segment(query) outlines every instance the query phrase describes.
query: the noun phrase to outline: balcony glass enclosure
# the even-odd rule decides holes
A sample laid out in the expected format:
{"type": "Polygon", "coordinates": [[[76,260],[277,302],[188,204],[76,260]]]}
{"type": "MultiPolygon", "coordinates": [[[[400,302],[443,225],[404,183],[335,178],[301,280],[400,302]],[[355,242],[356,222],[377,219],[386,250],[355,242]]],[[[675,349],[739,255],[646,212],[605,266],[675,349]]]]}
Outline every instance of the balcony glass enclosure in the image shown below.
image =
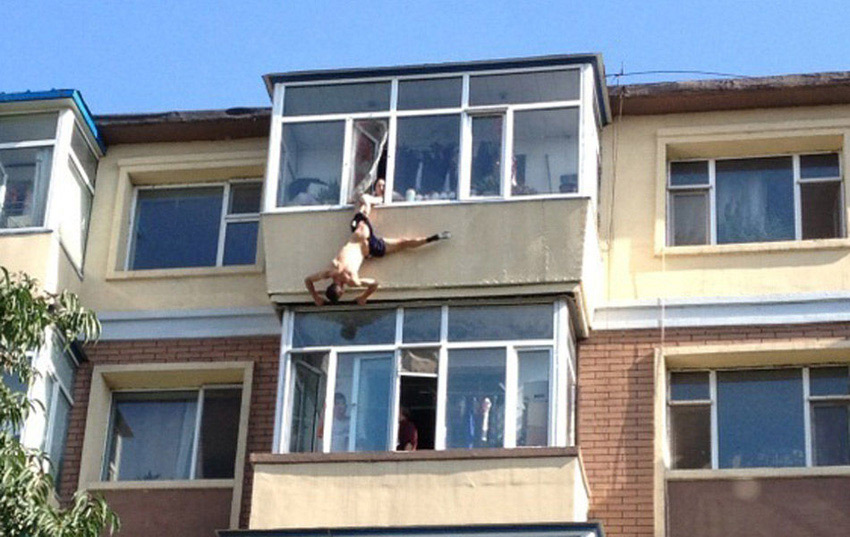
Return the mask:
{"type": "Polygon", "coordinates": [[[487,304],[336,311],[303,311],[288,316],[283,340],[289,343],[285,352],[284,417],[281,452],[332,452],[561,446],[571,444],[575,355],[565,302],[487,304]]]}
{"type": "Polygon", "coordinates": [[[355,81],[341,80],[278,83],[275,87],[275,111],[271,140],[267,210],[311,206],[332,206],[348,204],[378,178],[386,178],[385,203],[414,203],[595,193],[598,134],[596,127],[592,70],[582,65],[564,65],[542,68],[387,77],[355,81]]]}

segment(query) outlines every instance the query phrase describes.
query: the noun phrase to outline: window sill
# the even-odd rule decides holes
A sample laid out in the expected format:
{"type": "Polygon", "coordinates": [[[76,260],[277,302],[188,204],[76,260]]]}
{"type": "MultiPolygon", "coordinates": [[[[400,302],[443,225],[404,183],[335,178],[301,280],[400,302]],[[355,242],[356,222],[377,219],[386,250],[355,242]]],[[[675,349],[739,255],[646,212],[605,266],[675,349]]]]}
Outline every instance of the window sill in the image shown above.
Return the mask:
{"type": "Polygon", "coordinates": [[[748,253],[765,253],[822,250],[833,250],[850,248],[850,238],[837,238],[835,239],[816,239],[795,241],[782,241],[759,243],[751,243],[687,246],[668,246],[657,249],[655,253],[656,257],[667,256],[689,256],[748,253]]]}
{"type": "Polygon", "coordinates": [[[252,464],[293,464],[316,463],[384,462],[427,461],[506,459],[540,458],[553,457],[579,457],[579,447],[526,447],[520,448],[466,449],[428,450],[404,452],[391,451],[383,452],[331,453],[253,453],[250,458],[252,464]]]}
{"type": "Polygon", "coordinates": [[[776,478],[793,478],[843,476],[850,477],[850,466],[824,466],[822,467],[801,467],[724,469],[666,470],[665,475],[666,480],[708,480],[741,479],[776,478]]]}
{"type": "MultiPolygon", "coordinates": [[[[444,206],[449,205],[465,205],[499,203],[507,203],[527,201],[539,201],[573,199],[590,199],[589,195],[578,193],[571,193],[567,194],[554,194],[513,196],[509,198],[491,197],[470,198],[461,200],[456,199],[445,200],[401,201],[378,205],[374,208],[381,210],[386,209],[412,207],[444,206]]],[[[316,205],[296,206],[276,207],[263,211],[262,215],[277,214],[319,212],[352,211],[355,205],[348,204],[346,205],[316,205]]]]}
{"type": "Polygon", "coordinates": [[[28,227],[24,228],[0,228],[0,236],[13,236],[20,235],[43,234],[51,233],[54,231],[52,229],[45,227],[28,227]]]}
{"type": "Polygon", "coordinates": [[[107,281],[133,280],[172,278],[207,277],[262,274],[264,270],[263,266],[259,264],[249,265],[214,267],[174,268],[166,269],[137,270],[115,271],[110,271],[106,278],[107,281]]]}
{"type": "Polygon", "coordinates": [[[128,481],[103,481],[88,483],[87,490],[129,490],[152,489],[201,489],[224,488],[233,488],[235,485],[235,479],[198,479],[194,480],[128,481]]]}

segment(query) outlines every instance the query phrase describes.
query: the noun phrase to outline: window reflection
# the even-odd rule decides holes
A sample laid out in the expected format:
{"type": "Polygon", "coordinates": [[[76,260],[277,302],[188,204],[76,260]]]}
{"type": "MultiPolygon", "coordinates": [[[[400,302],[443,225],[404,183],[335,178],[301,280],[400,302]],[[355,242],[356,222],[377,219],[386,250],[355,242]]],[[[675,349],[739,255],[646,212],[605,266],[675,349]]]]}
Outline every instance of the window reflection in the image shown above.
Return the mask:
{"type": "Polygon", "coordinates": [[[458,163],[460,127],[460,116],[456,115],[402,118],[398,119],[398,129],[393,200],[415,201],[449,199],[457,199],[458,163]]]}
{"type": "Polygon", "coordinates": [[[505,373],[506,354],[504,348],[487,349],[453,350],[449,352],[446,420],[446,448],[456,448],[504,447],[505,373]]]}

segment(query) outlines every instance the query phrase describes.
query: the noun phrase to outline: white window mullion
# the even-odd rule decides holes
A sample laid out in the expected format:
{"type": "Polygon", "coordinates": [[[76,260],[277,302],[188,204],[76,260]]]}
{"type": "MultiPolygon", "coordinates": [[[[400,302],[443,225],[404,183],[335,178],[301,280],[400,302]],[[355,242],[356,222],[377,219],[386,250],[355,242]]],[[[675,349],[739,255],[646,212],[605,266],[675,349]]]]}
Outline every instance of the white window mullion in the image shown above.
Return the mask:
{"type": "Polygon", "coordinates": [[[506,199],[511,197],[514,174],[513,143],[513,124],[514,112],[512,108],[508,108],[503,115],[502,152],[502,161],[503,165],[502,173],[501,196],[506,199]]]}
{"type": "Polygon", "coordinates": [[[504,445],[505,448],[512,448],[516,447],[516,433],[518,394],[519,385],[518,378],[518,354],[516,348],[512,345],[507,347],[506,352],[505,387],[505,404],[504,445]]]}
{"type": "Polygon", "coordinates": [[[710,417],[711,429],[711,469],[719,469],[719,435],[717,397],[717,374],[715,370],[711,370],[709,375],[710,385],[711,413],[710,417]]]}
{"type": "Polygon", "coordinates": [[[709,244],[717,244],[717,221],[716,186],[716,161],[712,159],[708,161],[709,171],[709,185],[708,189],[709,205],[709,211],[710,215],[709,222],[709,235],[710,239],[709,244]]]}
{"type": "Polygon", "coordinates": [[[279,350],[279,364],[277,390],[274,433],[273,431],[273,444],[276,448],[276,453],[288,453],[291,431],[291,415],[293,390],[288,388],[292,382],[292,373],[291,356],[289,352],[290,342],[292,312],[290,308],[283,308],[281,323],[281,342],[279,350]]]}
{"type": "Polygon", "coordinates": [[[328,377],[326,383],[325,405],[322,423],[323,423],[322,432],[322,452],[329,453],[332,446],[334,399],[336,379],[337,361],[337,351],[331,350],[328,357],[328,377]]]}
{"type": "Polygon", "coordinates": [[[810,398],[810,370],[807,366],[802,369],[803,383],[804,423],[805,455],[805,465],[809,467],[813,466],[813,449],[812,426],[812,422],[810,398]]]}
{"type": "Polygon", "coordinates": [[[468,109],[469,97],[469,82],[470,78],[468,74],[463,76],[462,81],[462,98],[461,105],[464,112],[461,115],[461,128],[459,144],[460,149],[458,185],[458,200],[468,199],[470,192],[471,170],[472,158],[471,154],[472,150],[472,120],[470,115],[464,111],[468,109]]]}
{"type": "Polygon", "coordinates": [[[340,197],[339,204],[344,205],[348,204],[352,187],[351,183],[352,157],[354,138],[354,120],[350,117],[345,120],[345,128],[343,148],[343,154],[340,184],[340,197]]]}
{"type": "Polygon", "coordinates": [[[801,180],[800,155],[796,154],[792,156],[793,180],[793,196],[794,208],[795,240],[802,240],[802,219],[801,196],[801,180]]]}
{"type": "Polygon", "coordinates": [[[566,301],[559,300],[555,302],[555,341],[553,359],[553,369],[554,388],[551,396],[556,404],[552,407],[551,421],[555,423],[554,435],[550,439],[550,443],[557,446],[566,446],[572,443],[572,429],[574,412],[572,401],[567,401],[567,394],[571,393],[568,387],[571,377],[570,372],[572,368],[569,341],[571,335],[569,329],[569,314],[566,301]]]}
{"type": "Polygon", "coordinates": [[[264,200],[263,207],[266,212],[274,210],[277,206],[278,193],[280,182],[280,164],[282,149],[282,118],[285,87],[281,84],[277,84],[274,90],[272,114],[270,124],[269,147],[264,184],[264,200]]]}
{"type": "Polygon", "coordinates": [[[390,410],[388,418],[390,422],[388,429],[389,435],[388,442],[389,450],[394,451],[397,443],[398,433],[398,419],[400,411],[401,379],[401,354],[402,332],[404,308],[400,307],[396,309],[395,338],[395,343],[396,349],[393,354],[392,377],[392,384],[390,396],[390,410]]]}
{"type": "Polygon", "coordinates": [[[442,450],[446,449],[446,423],[447,393],[448,351],[446,346],[448,329],[448,306],[444,305],[441,308],[440,344],[439,351],[438,364],[436,418],[435,425],[435,450],[442,450]]]}
{"type": "Polygon", "coordinates": [[[196,479],[197,473],[198,456],[201,432],[201,425],[203,416],[204,396],[204,387],[201,387],[198,392],[198,396],[196,412],[196,419],[194,429],[193,445],[192,447],[189,479],[196,479]]]}
{"type": "Polygon", "coordinates": [[[349,429],[347,438],[348,442],[347,451],[354,452],[356,447],[356,441],[358,433],[358,423],[357,416],[359,411],[360,379],[362,357],[356,356],[354,358],[352,378],[352,390],[350,404],[349,429]]]}
{"type": "Polygon", "coordinates": [[[216,266],[219,267],[223,266],[224,249],[227,224],[227,217],[230,194],[230,182],[225,182],[223,188],[222,201],[222,205],[220,217],[220,225],[217,245],[216,266]]]}
{"type": "Polygon", "coordinates": [[[395,162],[397,142],[398,119],[395,113],[392,113],[391,117],[389,118],[386,149],[387,160],[386,161],[384,203],[388,204],[392,203],[393,199],[395,172],[395,162]]]}

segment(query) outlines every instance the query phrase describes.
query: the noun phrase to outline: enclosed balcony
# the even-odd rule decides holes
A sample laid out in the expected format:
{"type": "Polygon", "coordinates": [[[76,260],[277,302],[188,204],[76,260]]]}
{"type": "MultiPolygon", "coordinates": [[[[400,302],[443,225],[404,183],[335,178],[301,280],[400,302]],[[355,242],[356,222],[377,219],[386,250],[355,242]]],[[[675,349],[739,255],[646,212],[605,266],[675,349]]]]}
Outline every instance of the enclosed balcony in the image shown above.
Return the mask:
{"type": "Polygon", "coordinates": [[[47,92],[12,94],[0,94],[0,264],[12,271],[22,271],[38,279],[45,288],[51,291],[68,288],[76,291],[81,280],[98,159],[104,154],[94,124],[78,92],[71,90],[54,90],[47,92]]]}
{"type": "Polygon", "coordinates": [[[571,292],[596,268],[595,223],[599,153],[599,129],[609,118],[601,61],[595,54],[456,64],[266,75],[274,103],[262,222],[269,293],[277,303],[290,304],[307,301],[302,278],[328,264],[350,232],[353,202],[379,179],[386,179],[382,202],[371,214],[378,235],[411,238],[449,229],[452,241],[367,264],[363,274],[377,278],[383,287],[377,298],[387,300],[433,297],[514,295],[571,292]]]}

